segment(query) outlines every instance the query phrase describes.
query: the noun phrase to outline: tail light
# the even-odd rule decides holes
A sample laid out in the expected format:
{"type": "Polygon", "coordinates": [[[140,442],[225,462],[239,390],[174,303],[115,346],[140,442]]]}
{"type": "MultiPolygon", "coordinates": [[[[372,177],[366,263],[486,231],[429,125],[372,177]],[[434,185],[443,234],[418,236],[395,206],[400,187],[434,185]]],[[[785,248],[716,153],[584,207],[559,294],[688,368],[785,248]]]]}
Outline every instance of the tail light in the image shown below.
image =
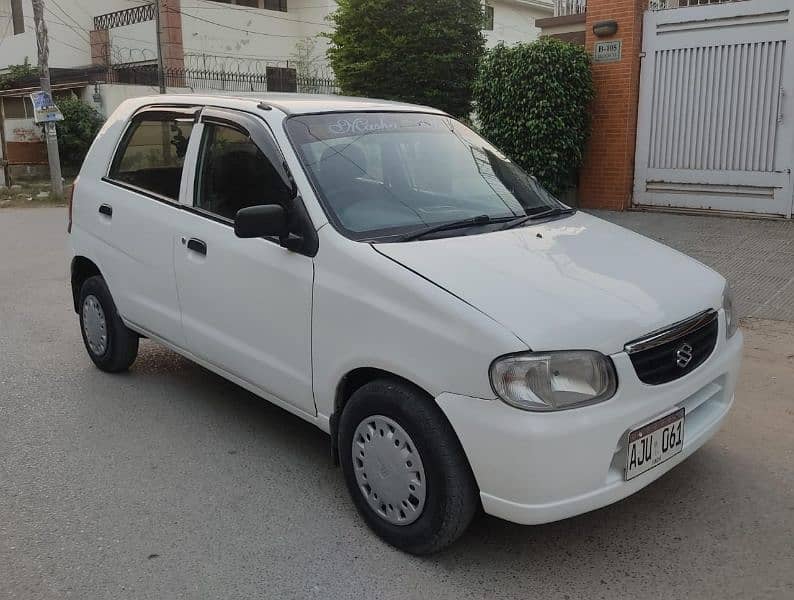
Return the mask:
{"type": "Polygon", "coordinates": [[[79,178],[75,178],[72,184],[68,189],[66,193],[66,197],[68,209],[68,219],[67,232],[71,234],[72,226],[73,203],[75,188],[79,178]]]}

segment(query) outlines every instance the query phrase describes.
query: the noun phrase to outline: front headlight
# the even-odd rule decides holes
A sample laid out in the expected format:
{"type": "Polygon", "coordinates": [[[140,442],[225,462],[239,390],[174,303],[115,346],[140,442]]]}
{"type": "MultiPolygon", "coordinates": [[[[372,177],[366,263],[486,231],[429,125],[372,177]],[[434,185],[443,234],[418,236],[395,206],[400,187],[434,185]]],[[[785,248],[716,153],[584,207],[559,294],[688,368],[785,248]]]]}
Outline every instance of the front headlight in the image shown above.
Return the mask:
{"type": "Polygon", "coordinates": [[[723,293],[723,308],[725,316],[726,328],[726,338],[729,339],[735,334],[739,327],[738,318],[735,308],[734,295],[731,286],[726,283],[723,293]]]}
{"type": "Polygon", "coordinates": [[[611,359],[596,351],[557,351],[541,353],[528,353],[505,356],[494,361],[490,369],[490,379],[494,391],[500,399],[517,408],[534,411],[555,411],[579,407],[607,400],[613,396],[617,387],[617,377],[611,359]]]}

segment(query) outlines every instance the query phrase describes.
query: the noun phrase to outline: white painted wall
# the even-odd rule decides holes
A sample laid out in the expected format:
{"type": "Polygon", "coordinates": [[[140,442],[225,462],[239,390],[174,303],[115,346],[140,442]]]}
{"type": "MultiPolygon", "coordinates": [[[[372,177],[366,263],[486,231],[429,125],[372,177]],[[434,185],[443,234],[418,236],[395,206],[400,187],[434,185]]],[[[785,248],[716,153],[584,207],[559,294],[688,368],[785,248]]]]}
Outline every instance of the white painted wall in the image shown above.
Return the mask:
{"type": "Polygon", "coordinates": [[[156,31],[154,20],[115,28],[109,29],[109,40],[111,48],[110,55],[111,64],[115,64],[144,61],[156,61],[156,31]]]}
{"type": "MultiPolygon", "coordinates": [[[[296,42],[308,38],[317,39],[315,54],[318,62],[323,64],[327,42],[316,35],[331,28],[324,18],[337,7],[335,0],[288,0],[288,12],[241,7],[204,0],[182,0],[183,45],[188,65],[216,69],[260,71],[267,61],[285,61],[294,59],[296,42]]],[[[50,41],[50,64],[54,67],[72,67],[89,65],[91,60],[88,32],[93,28],[93,16],[132,7],[132,0],[58,0],[46,3],[45,19],[48,25],[50,41]]],[[[485,32],[489,48],[500,41],[510,43],[533,40],[539,36],[539,29],[534,26],[535,19],[552,15],[551,3],[543,9],[544,0],[487,0],[494,8],[494,30],[485,32]]],[[[21,64],[26,56],[35,64],[36,52],[31,0],[22,1],[26,32],[19,35],[12,35],[10,0],[0,0],[0,70],[11,64],[21,64]]],[[[110,29],[111,61],[117,63],[155,59],[155,38],[154,21],[110,29]]]]}
{"type": "Polygon", "coordinates": [[[6,142],[18,142],[22,143],[31,142],[40,142],[44,140],[44,135],[42,127],[36,124],[32,118],[6,118],[3,124],[6,142]]]}
{"type": "Polygon", "coordinates": [[[519,0],[487,0],[487,4],[494,7],[494,31],[485,31],[486,45],[490,48],[501,42],[509,45],[533,41],[539,37],[540,29],[535,26],[535,20],[542,18],[553,16],[553,6],[550,1],[545,7],[538,2],[528,3],[519,0]]]}
{"type": "MultiPolygon", "coordinates": [[[[214,69],[224,66],[227,70],[256,71],[264,67],[257,60],[285,61],[293,59],[296,42],[306,38],[316,38],[317,34],[331,29],[324,19],[336,6],[334,0],[288,0],[288,12],[283,12],[224,5],[205,0],[182,0],[183,44],[187,63],[201,67],[206,62],[207,68],[214,69]]],[[[318,40],[316,51],[318,58],[324,58],[326,44],[325,40],[318,40]]]]}
{"type": "MultiPolygon", "coordinates": [[[[158,88],[154,86],[119,84],[99,84],[96,88],[91,86],[75,91],[82,100],[91,105],[102,115],[107,118],[121,103],[127,99],[158,94],[158,88]],[[98,89],[100,101],[96,102],[95,93],[98,89]]],[[[167,87],[166,92],[170,94],[188,94],[193,92],[188,88],[167,87]]]]}
{"type": "MultiPolygon", "coordinates": [[[[48,27],[50,47],[50,67],[68,67],[85,66],[91,63],[89,32],[93,27],[93,16],[131,7],[133,3],[128,0],[57,0],[57,4],[51,1],[45,3],[45,21],[48,27]]],[[[27,56],[32,64],[37,60],[32,4],[31,0],[22,0],[25,28],[25,33],[13,35],[11,21],[10,0],[0,0],[0,70],[11,64],[21,64],[27,56]]]]}

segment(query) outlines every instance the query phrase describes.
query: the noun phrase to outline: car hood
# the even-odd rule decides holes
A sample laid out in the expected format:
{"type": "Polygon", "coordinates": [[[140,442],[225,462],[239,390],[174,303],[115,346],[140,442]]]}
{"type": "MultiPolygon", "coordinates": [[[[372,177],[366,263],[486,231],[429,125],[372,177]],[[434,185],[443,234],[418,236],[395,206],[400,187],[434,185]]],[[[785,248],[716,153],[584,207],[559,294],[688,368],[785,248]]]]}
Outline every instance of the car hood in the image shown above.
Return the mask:
{"type": "Polygon", "coordinates": [[[580,212],[570,217],[506,231],[402,243],[384,243],[373,246],[377,251],[443,288],[502,324],[534,350],[593,349],[610,355],[621,350],[627,342],[709,308],[720,308],[724,281],[721,275],[684,254],[621,227],[580,212]]]}

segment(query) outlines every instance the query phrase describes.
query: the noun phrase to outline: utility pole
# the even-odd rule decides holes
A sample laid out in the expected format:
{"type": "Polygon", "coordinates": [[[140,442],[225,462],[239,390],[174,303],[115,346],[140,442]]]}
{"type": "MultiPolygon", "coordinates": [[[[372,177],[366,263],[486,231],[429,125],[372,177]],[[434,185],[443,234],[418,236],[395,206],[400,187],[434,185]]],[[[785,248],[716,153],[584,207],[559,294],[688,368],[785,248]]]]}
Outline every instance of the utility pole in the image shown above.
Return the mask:
{"type": "Polygon", "coordinates": [[[158,75],[159,94],[166,94],[165,78],[161,39],[161,27],[160,8],[161,0],[154,0],[156,36],[157,65],[158,75]]]}
{"type": "MultiPolygon", "coordinates": [[[[44,20],[44,0],[32,0],[35,30],[37,42],[38,60],[40,75],[40,86],[42,91],[52,96],[48,58],[49,54],[47,26],[44,20]]],[[[56,127],[54,122],[48,122],[44,124],[51,183],[51,193],[58,198],[63,198],[63,185],[57,139],[56,127]]]]}

